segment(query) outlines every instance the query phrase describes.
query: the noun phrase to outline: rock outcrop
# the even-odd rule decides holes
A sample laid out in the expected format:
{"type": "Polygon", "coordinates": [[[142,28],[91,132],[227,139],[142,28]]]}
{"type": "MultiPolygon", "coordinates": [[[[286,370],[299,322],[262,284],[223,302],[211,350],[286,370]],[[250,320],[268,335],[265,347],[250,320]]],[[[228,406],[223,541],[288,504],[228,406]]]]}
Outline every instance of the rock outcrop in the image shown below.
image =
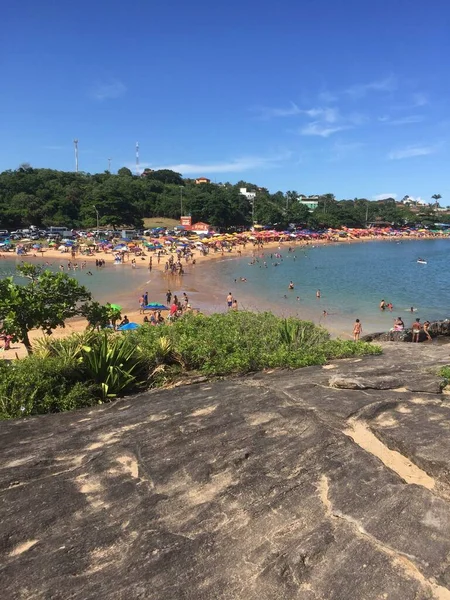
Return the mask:
{"type": "MultiPolygon", "coordinates": [[[[389,341],[402,342],[412,342],[412,332],[410,328],[408,328],[402,331],[392,331],[372,333],[364,336],[361,339],[368,342],[389,341]]],[[[444,320],[431,322],[429,329],[429,332],[432,338],[442,336],[446,337],[450,336],[450,320],[444,320]]],[[[422,330],[419,335],[419,342],[427,341],[428,339],[425,333],[422,330]]]]}
{"type": "Polygon", "coordinates": [[[388,344],[382,356],[337,361],[327,366],[257,374],[243,378],[153,392],[95,409],[1,423],[0,534],[2,596],[7,599],[138,600],[292,600],[417,600],[450,598],[450,403],[435,368],[450,362],[447,346],[388,344]]]}

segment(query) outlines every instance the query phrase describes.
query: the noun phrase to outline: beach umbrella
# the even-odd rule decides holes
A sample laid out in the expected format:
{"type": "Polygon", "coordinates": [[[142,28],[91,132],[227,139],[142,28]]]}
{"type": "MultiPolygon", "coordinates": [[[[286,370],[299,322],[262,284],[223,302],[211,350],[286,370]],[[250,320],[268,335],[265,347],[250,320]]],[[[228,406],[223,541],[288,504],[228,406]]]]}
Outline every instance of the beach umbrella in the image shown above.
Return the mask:
{"type": "Polygon", "coordinates": [[[112,303],[108,305],[114,310],[120,310],[118,311],[122,310],[122,306],[117,304],[112,303]]]}
{"type": "Polygon", "coordinates": [[[134,322],[130,322],[126,324],[119,327],[118,330],[119,331],[123,331],[134,330],[140,327],[140,325],[134,322]]]}
{"type": "Polygon", "coordinates": [[[166,306],[162,304],[158,303],[148,303],[144,308],[144,309],[155,310],[168,310],[170,309],[166,306]]]}

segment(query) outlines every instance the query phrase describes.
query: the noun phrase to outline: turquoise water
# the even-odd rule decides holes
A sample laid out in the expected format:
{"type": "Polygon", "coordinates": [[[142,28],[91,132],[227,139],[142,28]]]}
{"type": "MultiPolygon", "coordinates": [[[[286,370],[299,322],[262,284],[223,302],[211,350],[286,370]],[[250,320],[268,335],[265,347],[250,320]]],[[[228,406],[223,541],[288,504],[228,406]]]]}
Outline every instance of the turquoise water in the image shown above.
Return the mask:
{"type": "MultiPolygon", "coordinates": [[[[144,261],[132,270],[129,264],[117,266],[109,264],[101,270],[91,264],[84,270],[70,271],[71,275],[91,289],[94,298],[102,302],[118,302],[126,308],[137,308],[138,298],[142,292],[149,290],[149,301],[163,301],[166,282],[174,292],[187,291],[193,305],[206,311],[224,310],[226,294],[231,291],[238,300],[240,308],[263,310],[269,309],[281,315],[294,315],[323,324],[333,333],[349,335],[356,317],[362,320],[364,333],[389,329],[395,317],[401,315],[408,327],[414,317],[432,320],[450,318],[450,278],[448,266],[450,255],[450,239],[430,240],[390,241],[297,248],[290,254],[285,244],[279,251],[283,258],[270,258],[270,251],[264,251],[265,256],[256,256],[257,263],[251,266],[249,257],[239,258],[233,255],[189,268],[182,281],[166,281],[160,272],[149,273],[144,261]],[[394,304],[394,312],[380,311],[378,307],[381,299],[394,304]],[[416,263],[418,256],[427,259],[426,266],[416,263]],[[291,279],[296,287],[292,292],[287,289],[291,279]],[[316,289],[321,289],[321,299],[316,298],[316,289]],[[418,310],[412,314],[409,309],[412,305],[418,310]],[[207,294],[199,293],[202,288],[208,290],[207,294]],[[85,275],[90,268],[92,277],[85,275]],[[329,316],[322,316],[325,309],[329,316]]],[[[14,270],[14,261],[8,259],[0,262],[0,277],[12,274],[14,270]]],[[[67,263],[65,258],[54,262],[52,269],[57,270],[60,262],[67,263]]]]}
{"type": "Polygon", "coordinates": [[[394,318],[400,315],[408,326],[414,317],[432,320],[450,318],[450,278],[448,264],[450,256],[450,239],[437,240],[386,241],[299,248],[293,253],[288,253],[288,247],[282,247],[279,251],[284,259],[270,258],[270,252],[264,251],[265,257],[255,256],[258,261],[255,265],[249,265],[250,259],[227,260],[219,265],[206,265],[204,275],[210,277],[217,291],[231,291],[238,300],[242,308],[272,309],[281,314],[292,314],[319,322],[334,332],[350,331],[355,318],[361,318],[365,333],[388,329],[392,326],[394,318]],[[394,305],[393,312],[378,310],[381,299],[394,305]],[[427,259],[427,265],[417,264],[418,256],[427,259]],[[291,279],[296,287],[292,292],[287,289],[291,279]],[[220,267],[220,278],[215,278],[213,270],[220,267]],[[321,299],[316,298],[316,290],[321,289],[321,299]],[[411,305],[417,309],[413,315],[410,310],[411,305]],[[322,317],[325,309],[329,316],[322,317]],[[241,277],[246,278],[246,282],[239,281],[241,277]],[[267,261],[267,268],[262,264],[267,261]]]}
{"type": "MultiPolygon", "coordinates": [[[[138,308],[138,298],[145,291],[149,290],[149,302],[153,301],[151,290],[155,282],[161,280],[161,273],[154,271],[149,273],[144,260],[136,269],[132,269],[130,264],[120,265],[114,265],[108,262],[104,267],[97,269],[94,264],[88,262],[85,269],[64,271],[92,291],[93,298],[103,303],[109,302],[121,304],[125,308],[138,308]],[[86,275],[89,270],[93,276],[86,275]]],[[[14,260],[8,258],[0,262],[0,277],[14,275],[16,266],[22,262],[22,256],[14,260]]],[[[69,257],[63,257],[57,260],[53,259],[50,264],[45,267],[55,272],[59,271],[59,264],[67,265],[69,257]]],[[[44,264],[40,258],[27,257],[25,261],[35,264],[44,264]]],[[[154,301],[160,301],[163,299],[158,297],[154,301]]],[[[78,259],[78,265],[83,261],[78,259]]]]}

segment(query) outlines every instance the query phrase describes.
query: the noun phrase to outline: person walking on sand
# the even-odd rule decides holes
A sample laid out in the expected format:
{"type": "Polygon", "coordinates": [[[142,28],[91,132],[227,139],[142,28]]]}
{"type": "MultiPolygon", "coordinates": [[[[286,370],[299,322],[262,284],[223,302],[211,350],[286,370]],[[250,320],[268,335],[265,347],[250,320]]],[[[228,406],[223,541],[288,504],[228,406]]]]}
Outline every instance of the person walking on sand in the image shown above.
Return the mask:
{"type": "Polygon", "coordinates": [[[420,322],[420,318],[416,318],[415,322],[413,323],[411,328],[412,330],[412,342],[418,343],[422,326],[420,322]]]}
{"type": "Polygon", "coordinates": [[[356,319],[353,329],[353,338],[355,342],[360,340],[360,335],[362,332],[362,325],[359,319],[356,319]]]}
{"type": "Polygon", "coordinates": [[[238,309],[238,303],[236,299],[234,298],[232,302],[232,307],[231,305],[232,310],[233,310],[237,311],[238,309]]]}
{"type": "Polygon", "coordinates": [[[226,299],[227,303],[227,307],[230,309],[232,306],[233,301],[233,297],[230,291],[226,299]]]}

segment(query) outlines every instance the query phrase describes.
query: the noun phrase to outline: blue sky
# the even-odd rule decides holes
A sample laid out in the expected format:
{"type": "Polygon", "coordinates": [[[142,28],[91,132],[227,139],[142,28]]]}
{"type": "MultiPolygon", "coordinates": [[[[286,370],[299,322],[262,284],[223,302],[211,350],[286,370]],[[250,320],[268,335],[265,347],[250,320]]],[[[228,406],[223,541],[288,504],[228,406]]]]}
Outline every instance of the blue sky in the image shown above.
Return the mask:
{"type": "Polygon", "coordinates": [[[450,4],[445,0],[428,3],[411,0],[365,2],[361,0],[280,0],[275,3],[254,0],[149,2],[87,1],[24,0],[2,8],[0,123],[0,170],[16,168],[21,163],[66,170],[74,169],[73,138],[79,138],[80,169],[90,172],[105,171],[110,156],[113,170],[134,165],[135,143],[139,140],[141,166],[176,169],[186,176],[207,176],[216,181],[249,180],[273,190],[295,190],[306,194],[334,192],[338,198],[389,195],[429,198],[434,192],[443,195],[442,205],[450,205],[450,77],[450,4]]]}

